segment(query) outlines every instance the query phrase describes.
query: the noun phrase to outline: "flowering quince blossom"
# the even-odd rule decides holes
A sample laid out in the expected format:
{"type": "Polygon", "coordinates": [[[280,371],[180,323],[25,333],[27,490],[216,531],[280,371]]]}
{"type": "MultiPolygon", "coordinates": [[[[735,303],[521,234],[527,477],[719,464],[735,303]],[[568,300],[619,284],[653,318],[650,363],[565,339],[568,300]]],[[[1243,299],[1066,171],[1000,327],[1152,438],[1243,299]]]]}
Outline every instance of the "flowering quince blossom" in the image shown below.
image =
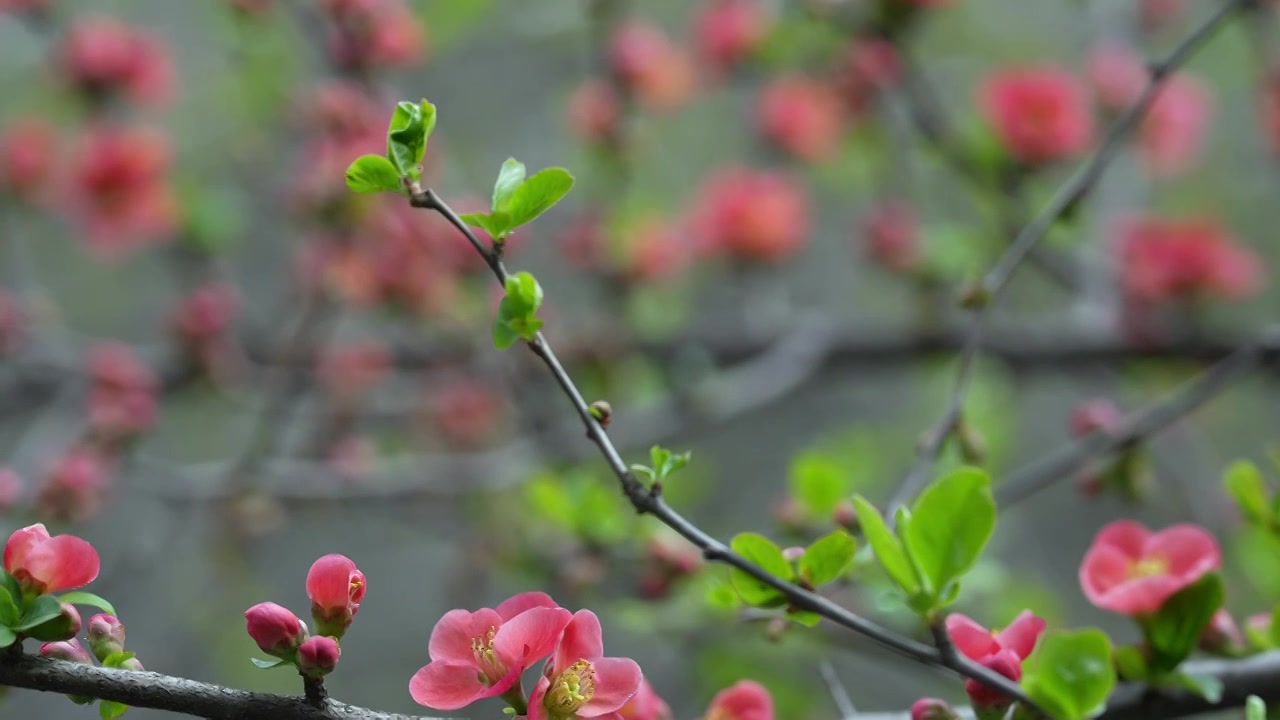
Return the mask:
{"type": "Polygon", "coordinates": [[[608,83],[594,78],[581,84],[573,91],[567,105],[567,116],[570,127],[576,136],[586,142],[605,145],[615,141],[619,132],[622,115],[622,109],[616,93],[608,83]]]}
{"type": "Polygon", "coordinates": [[[683,103],[691,93],[693,86],[693,68],[687,55],[676,47],[658,27],[637,19],[633,19],[621,24],[612,35],[609,51],[610,69],[619,83],[649,108],[657,110],[669,110],[683,103]]]}
{"type": "Polygon", "coordinates": [[[426,32],[416,16],[402,0],[323,0],[322,7],[335,24],[328,39],[329,52],[335,63],[343,67],[360,70],[411,65],[423,59],[426,51],[426,32]]]}
{"type": "Polygon", "coordinates": [[[1154,533],[1137,522],[1125,520],[1112,523],[1100,531],[1085,556],[1079,571],[1081,587],[1088,600],[1097,607],[1130,616],[1142,616],[1156,612],[1168,598],[1219,567],[1222,560],[1217,542],[1205,529],[1189,524],[1179,524],[1154,533]]]}
{"type": "Polygon", "coordinates": [[[9,468],[0,468],[0,511],[6,510],[12,507],[19,498],[23,490],[23,484],[22,480],[18,474],[9,468]]]}
{"type": "Polygon", "coordinates": [[[145,430],[154,422],[157,405],[155,397],[159,383],[153,371],[141,362],[127,345],[113,341],[97,343],[90,349],[87,365],[92,384],[89,400],[89,417],[91,426],[115,436],[133,436],[145,430]]]}
{"type": "Polygon", "coordinates": [[[543,593],[531,592],[512,597],[494,609],[483,608],[475,612],[459,609],[447,612],[433,629],[429,643],[430,662],[414,675],[409,684],[410,694],[419,704],[439,710],[460,709],[478,700],[504,694],[517,684],[524,670],[552,653],[572,616],[543,593]]]}
{"type": "Polygon", "coordinates": [[[1070,432],[1074,436],[1083,436],[1097,431],[1108,432],[1117,427],[1123,420],[1123,415],[1113,402],[1105,398],[1094,398],[1080,403],[1072,412],[1069,421],[1070,432]]]}
{"type": "Polygon", "coordinates": [[[78,217],[86,232],[90,249],[103,257],[114,258],[146,245],[161,241],[176,227],[179,214],[177,200],[169,181],[170,149],[164,135],[146,129],[93,128],[86,132],[75,166],[71,168],[71,186],[69,193],[78,217]]]}
{"type": "Polygon", "coordinates": [[[36,505],[38,511],[60,519],[75,521],[82,520],[94,515],[101,509],[103,493],[107,487],[112,471],[112,461],[98,451],[87,447],[76,447],[55,460],[44,477],[37,494],[36,505]]]}
{"type": "Polygon", "coordinates": [[[1197,218],[1177,220],[1154,217],[1138,217],[1121,222],[1117,233],[1123,282],[1127,290],[1140,300],[1157,302],[1203,294],[1212,294],[1228,298],[1244,297],[1257,291],[1262,284],[1260,259],[1248,249],[1238,244],[1212,220],[1197,218]]]}
{"type": "MultiPolygon", "coordinates": [[[[964,615],[951,613],[946,619],[947,631],[958,650],[967,657],[1015,681],[1021,680],[1021,664],[1031,653],[1040,634],[1045,630],[1046,622],[1028,610],[1021,613],[1008,627],[997,633],[990,631],[964,615]]],[[[999,691],[970,678],[966,683],[966,690],[974,707],[988,707],[1007,703],[1010,699],[999,691]]]]}
{"type": "Polygon", "coordinates": [[[51,593],[78,588],[88,584],[97,577],[100,567],[99,554],[86,540],[70,535],[50,536],[44,525],[37,523],[14,532],[7,541],[3,554],[4,568],[24,586],[39,594],[51,593]]]}
{"type": "Polygon", "coordinates": [[[340,638],[354,618],[366,592],[366,579],[351,559],[339,554],[329,554],[318,559],[309,570],[306,581],[306,590],[311,602],[311,610],[318,634],[340,638]]]}
{"type": "Polygon", "coordinates": [[[1092,90],[1100,106],[1110,112],[1120,112],[1134,103],[1141,95],[1150,77],[1149,71],[1141,59],[1128,47],[1114,40],[1107,40],[1090,49],[1087,61],[1087,76],[1092,90]]]}
{"type": "Polygon", "coordinates": [[[90,665],[94,664],[93,655],[75,639],[65,641],[49,642],[42,645],[39,651],[41,655],[67,661],[90,665]]]}
{"type": "Polygon", "coordinates": [[[636,693],[618,712],[623,720],[672,720],[672,713],[667,703],[659,696],[646,679],[642,679],[640,686],[636,693]]]}
{"type": "Polygon", "coordinates": [[[781,173],[737,167],[720,171],[704,182],[695,200],[690,221],[693,232],[706,252],[727,252],[747,260],[769,263],[780,262],[799,250],[807,241],[809,230],[809,206],[803,188],[794,178],[781,173]]]}
{"type": "Polygon", "coordinates": [[[920,698],[912,705],[910,713],[911,720],[955,720],[959,717],[952,708],[945,701],[934,698],[920,698]]]}
{"type": "Polygon", "coordinates": [[[10,192],[28,203],[41,199],[55,164],[54,159],[55,134],[47,123],[35,118],[23,118],[12,123],[0,133],[0,191],[10,192]]]}
{"type": "Polygon", "coordinates": [[[530,696],[528,720],[567,720],[579,718],[602,718],[620,720],[620,711],[639,690],[643,680],[639,665],[632,659],[603,657],[602,630],[597,616],[591,610],[579,610],[565,628],[553,656],[530,696]]]}
{"type": "Polygon", "coordinates": [[[262,651],[277,657],[290,657],[307,638],[309,634],[305,625],[289,610],[273,602],[263,602],[246,609],[245,615],[248,633],[262,651]]]}
{"type": "Polygon", "coordinates": [[[772,698],[768,690],[758,683],[750,680],[742,680],[716,694],[710,704],[702,720],[774,720],[774,706],[772,698]]]}
{"type": "Polygon", "coordinates": [[[762,89],[757,102],[757,113],[761,133],[770,141],[786,152],[803,161],[813,163],[829,158],[837,149],[844,133],[843,107],[840,98],[832,87],[821,81],[797,75],[787,75],[770,80],[762,89]]]}
{"type": "Polygon", "coordinates": [[[1034,166],[1070,158],[1087,149],[1093,137],[1093,122],[1083,88],[1077,79],[1065,70],[1054,67],[1043,66],[1003,70],[988,78],[981,88],[981,111],[1010,154],[1024,164],[1034,166]]]}
{"type": "Polygon", "coordinates": [[[773,20],[759,0],[705,0],[694,21],[694,34],[700,56],[709,64],[714,73],[722,73],[747,58],[767,36],[773,20]]]}
{"type": "Polygon", "coordinates": [[[139,103],[156,104],[168,99],[173,83],[173,73],[168,54],[156,40],[146,33],[112,18],[92,17],[79,20],[67,31],[58,50],[58,58],[63,72],[73,85],[94,99],[112,93],[123,92],[139,103]]]}
{"type": "Polygon", "coordinates": [[[318,635],[305,640],[298,648],[298,656],[297,660],[299,671],[304,675],[314,678],[320,678],[332,672],[336,668],[340,655],[340,646],[335,638],[328,636],[318,635]]]}
{"type": "Polygon", "coordinates": [[[919,222],[912,207],[904,200],[892,199],[873,207],[861,223],[862,234],[865,238],[866,251],[869,256],[889,270],[901,273],[908,273],[919,267],[924,258],[919,222]]]}
{"type": "Polygon", "coordinates": [[[1192,167],[1199,158],[1211,117],[1211,97],[1206,87],[1199,81],[1184,74],[1177,74],[1167,79],[1158,91],[1138,130],[1137,141],[1144,167],[1155,177],[1166,178],[1182,174],[1192,167]]]}

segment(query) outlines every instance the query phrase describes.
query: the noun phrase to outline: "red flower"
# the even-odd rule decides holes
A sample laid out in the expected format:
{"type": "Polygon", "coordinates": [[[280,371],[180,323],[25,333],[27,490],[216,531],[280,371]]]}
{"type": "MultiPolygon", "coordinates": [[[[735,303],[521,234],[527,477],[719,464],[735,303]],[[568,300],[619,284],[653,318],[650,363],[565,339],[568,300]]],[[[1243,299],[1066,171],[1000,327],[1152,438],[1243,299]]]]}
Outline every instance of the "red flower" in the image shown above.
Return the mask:
{"type": "Polygon", "coordinates": [[[1169,78],[1161,87],[1142,121],[1137,140],[1143,162],[1149,172],[1158,177],[1168,177],[1184,173],[1198,160],[1210,121],[1211,96],[1203,84],[1185,75],[1176,75],[1169,78]]]}
{"type": "Polygon", "coordinates": [[[424,58],[426,50],[426,30],[411,10],[400,0],[326,0],[322,5],[335,25],[329,36],[329,52],[335,63],[344,67],[360,70],[411,65],[424,58]]]}
{"type": "Polygon", "coordinates": [[[1220,550],[1214,537],[1198,526],[1188,524],[1176,525],[1154,533],[1134,521],[1117,521],[1101,529],[1085,556],[1078,575],[1085,595],[1095,606],[1125,615],[1138,616],[1153,613],[1171,596],[1220,566],[1220,550]]]}
{"type": "Polygon", "coordinates": [[[1033,166],[1069,158],[1087,149],[1092,139],[1093,125],[1084,92],[1078,80],[1066,71],[1055,67],[1030,67],[1002,71],[988,78],[981,89],[981,104],[982,112],[1009,152],[1022,163],[1033,166]]]}
{"type": "Polygon", "coordinates": [[[141,363],[130,348],[122,343],[111,341],[97,344],[91,348],[88,361],[88,372],[92,382],[89,398],[89,419],[91,426],[113,438],[125,438],[134,436],[146,430],[154,421],[157,405],[155,396],[159,382],[151,369],[141,363]]]}
{"type": "Polygon", "coordinates": [[[617,27],[611,40],[609,57],[611,70],[622,86],[650,107],[660,110],[670,109],[682,103],[692,91],[693,78],[691,63],[686,55],[674,46],[659,28],[640,20],[630,20],[617,27]]]}
{"type": "Polygon", "coordinates": [[[13,532],[5,546],[3,556],[4,568],[24,586],[39,594],[51,593],[78,588],[92,582],[98,575],[100,564],[98,553],[86,540],[70,535],[50,536],[43,524],[38,523],[13,532]]]}
{"type": "Polygon", "coordinates": [[[290,657],[308,636],[306,626],[289,610],[273,602],[265,602],[250,607],[245,613],[248,633],[262,651],[277,657],[290,657]]]}
{"type": "Polygon", "coordinates": [[[169,182],[169,147],[164,137],[158,133],[139,129],[96,128],[87,132],[72,175],[70,192],[80,221],[87,234],[90,248],[107,257],[113,257],[164,239],[176,226],[178,219],[177,201],[169,182]]]}
{"type": "Polygon", "coordinates": [[[798,250],[806,242],[809,231],[809,206],[802,187],[793,178],[780,173],[730,167],[705,180],[695,201],[691,221],[693,231],[705,250],[712,252],[728,252],[749,260],[774,263],[780,262],[798,250]]]}
{"type": "MultiPolygon", "coordinates": [[[[967,657],[1015,681],[1021,679],[1021,664],[1031,653],[1039,636],[1045,629],[1046,622],[1029,611],[1024,611],[1007,627],[998,633],[993,633],[964,615],[952,614],[946,618],[947,631],[958,650],[967,657]]],[[[1006,704],[1010,699],[995,689],[972,679],[966,681],[966,690],[974,707],[988,707],[1006,704]]]]}
{"type": "Polygon", "coordinates": [[[598,144],[609,144],[617,139],[622,115],[620,102],[611,86],[606,82],[599,80],[589,80],[576,87],[568,102],[568,118],[571,129],[579,138],[587,142],[598,144]]]}
{"type": "Polygon", "coordinates": [[[307,594],[311,601],[311,611],[318,634],[341,638],[356,614],[366,592],[366,580],[353,561],[341,554],[329,554],[318,559],[309,570],[306,581],[307,594]]]}
{"type": "Polygon", "coordinates": [[[835,91],[826,83],[796,75],[785,75],[771,80],[763,87],[757,101],[757,114],[761,133],[770,141],[797,158],[807,162],[816,162],[828,158],[837,150],[844,133],[844,121],[841,102],[835,91]]]}
{"type": "Polygon", "coordinates": [[[528,720],[575,720],[579,718],[610,718],[616,720],[619,712],[640,689],[643,678],[639,665],[632,659],[604,657],[601,626],[595,614],[589,610],[579,610],[565,628],[552,658],[530,696],[528,720]]]}
{"type": "Polygon", "coordinates": [[[759,683],[749,680],[741,680],[716,694],[710,704],[702,720],[774,720],[774,705],[770,693],[759,683]]]}
{"type": "Polygon", "coordinates": [[[905,273],[915,270],[923,260],[921,233],[917,217],[907,201],[894,199],[875,206],[862,221],[862,230],[865,237],[866,251],[871,257],[889,270],[905,273]]]}
{"type": "Polygon", "coordinates": [[[413,699],[420,704],[439,710],[452,710],[464,707],[478,700],[503,694],[518,682],[523,671],[554,651],[561,635],[572,616],[543,593],[531,592],[510,598],[495,609],[484,608],[475,612],[459,609],[447,612],[432,630],[429,646],[430,662],[413,675],[409,687],[413,699]]]}
{"type": "Polygon", "coordinates": [[[671,710],[666,702],[659,696],[646,679],[642,679],[640,686],[636,693],[617,713],[623,720],[672,720],[671,710]]]}
{"type": "Polygon", "coordinates": [[[34,202],[46,193],[46,187],[55,164],[54,151],[54,134],[47,122],[32,118],[24,118],[8,126],[0,137],[0,188],[12,193],[26,202],[34,202]]]}
{"type": "Polygon", "coordinates": [[[36,499],[36,506],[39,511],[55,518],[73,521],[83,520],[96,514],[101,508],[103,492],[108,482],[111,469],[108,459],[93,450],[81,447],[73,449],[55,461],[45,477],[36,499]]]}
{"type": "Polygon", "coordinates": [[[297,659],[299,671],[304,675],[313,678],[321,678],[335,670],[340,656],[340,648],[337,640],[332,637],[320,635],[307,639],[299,646],[297,659]]]}
{"type": "Polygon", "coordinates": [[[1248,249],[1239,245],[1216,224],[1206,219],[1174,220],[1148,217],[1129,220],[1121,224],[1118,235],[1123,281],[1127,290],[1139,299],[1155,302],[1201,294],[1211,294],[1229,298],[1243,297],[1256,292],[1261,286],[1261,261],[1248,249]]]}
{"type": "Polygon", "coordinates": [[[91,17],[78,20],[70,27],[57,50],[59,64],[62,71],[75,87],[95,99],[106,95],[124,93],[139,102],[154,104],[167,100],[173,83],[173,73],[168,54],[155,39],[143,31],[125,24],[114,18],[91,17]]]}
{"type": "Polygon", "coordinates": [[[766,37],[773,20],[758,0],[705,0],[694,20],[694,32],[700,56],[707,61],[715,72],[723,72],[747,58],[766,37]]]}

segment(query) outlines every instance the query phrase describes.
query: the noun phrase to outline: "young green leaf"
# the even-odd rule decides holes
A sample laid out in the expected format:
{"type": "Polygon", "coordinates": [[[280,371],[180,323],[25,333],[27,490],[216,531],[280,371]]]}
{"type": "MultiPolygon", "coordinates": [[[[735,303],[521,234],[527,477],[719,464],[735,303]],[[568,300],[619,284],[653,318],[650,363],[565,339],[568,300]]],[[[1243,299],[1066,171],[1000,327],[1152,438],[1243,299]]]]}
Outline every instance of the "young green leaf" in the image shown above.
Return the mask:
{"type": "Polygon", "coordinates": [[[1164,687],[1180,688],[1189,691],[1211,704],[1216,704],[1221,701],[1224,688],[1223,680],[1211,675],[1179,672],[1175,672],[1160,679],[1159,686],[1164,687]]]}
{"type": "Polygon", "coordinates": [[[397,105],[387,132],[387,157],[400,177],[408,177],[417,181],[421,176],[419,165],[425,153],[427,130],[423,114],[423,106],[432,107],[432,122],[434,127],[434,107],[427,103],[416,103],[401,101],[397,105]]]}
{"type": "Polygon", "coordinates": [[[1111,647],[1108,637],[1099,630],[1088,629],[1076,631],[1050,631],[1042,635],[1032,655],[1024,662],[1022,685],[1028,696],[1056,720],[1085,720],[1100,710],[1116,683],[1115,669],[1112,664],[1111,647]]]}
{"type": "Polygon", "coordinates": [[[1128,681],[1144,681],[1150,677],[1146,657],[1138,647],[1126,646],[1114,649],[1114,660],[1119,678],[1128,681]]]}
{"type": "Polygon", "coordinates": [[[21,608],[19,607],[20,597],[16,601],[7,588],[0,584],[0,626],[9,627],[18,624],[21,614],[21,608]]]}
{"type": "Polygon", "coordinates": [[[0,648],[6,648],[12,645],[16,641],[17,637],[14,631],[8,627],[0,626],[0,648]]]}
{"type": "Polygon", "coordinates": [[[908,597],[918,594],[921,590],[920,584],[917,574],[900,541],[888,527],[879,511],[859,494],[853,498],[859,523],[865,534],[867,540],[880,564],[908,597]]]}
{"type": "Polygon", "coordinates": [[[731,584],[723,581],[717,581],[708,588],[706,596],[708,603],[713,607],[721,609],[737,609],[741,604],[740,597],[731,584]]]}
{"type": "Polygon", "coordinates": [[[136,653],[122,650],[121,651],[113,652],[101,661],[104,667],[119,669],[126,661],[136,658],[136,653]]]}
{"type": "Polygon", "coordinates": [[[816,588],[834,581],[843,575],[851,565],[856,551],[856,540],[843,530],[836,530],[817,540],[807,548],[799,563],[799,576],[816,588]]]}
{"type": "Polygon", "coordinates": [[[815,627],[820,623],[822,616],[815,612],[799,610],[790,610],[784,615],[787,619],[806,627],[815,627]]]}
{"type": "Polygon", "coordinates": [[[926,589],[939,596],[947,594],[949,585],[959,580],[978,560],[995,527],[996,508],[988,476],[980,469],[964,467],[951,472],[926,489],[914,504],[909,525],[900,529],[909,555],[923,579],[926,589]]]}
{"type": "MultiPolygon", "coordinates": [[[[418,105],[422,116],[423,128],[423,135],[424,155],[425,153],[425,147],[436,126],[437,120],[437,111],[435,105],[423,98],[418,105]]],[[[419,156],[420,163],[423,156],[419,156]]]]}
{"type": "Polygon", "coordinates": [[[849,494],[851,488],[840,465],[828,455],[814,452],[806,452],[794,458],[789,471],[791,492],[794,497],[814,519],[825,519],[830,516],[838,502],[849,494]]]}
{"type": "Polygon", "coordinates": [[[655,445],[650,450],[653,474],[655,479],[663,480],[673,473],[685,467],[691,459],[691,452],[675,453],[665,448],[655,445]]]}
{"type": "Polygon", "coordinates": [[[1267,716],[1267,710],[1266,703],[1258,695],[1249,695],[1246,701],[1245,708],[1246,720],[1266,720],[1267,716]]]}
{"type": "Polygon", "coordinates": [[[116,615],[116,612],[111,603],[96,594],[84,591],[74,591],[63,594],[58,598],[60,602],[76,605],[85,605],[97,608],[111,615],[116,615]]]}
{"type": "Polygon", "coordinates": [[[16,631],[23,631],[31,629],[57,617],[61,614],[61,606],[59,601],[55,596],[47,594],[36,598],[27,610],[20,624],[11,628],[16,631]]]}
{"type": "Polygon", "coordinates": [[[508,277],[505,283],[506,297],[512,301],[512,307],[514,312],[519,315],[528,315],[537,311],[543,301],[543,291],[536,279],[531,273],[521,271],[508,277]]]}
{"type": "Polygon", "coordinates": [[[494,213],[508,210],[509,200],[518,188],[524,183],[526,175],[526,167],[514,158],[508,158],[503,164],[495,184],[492,198],[491,209],[494,213]]]}
{"type": "Polygon", "coordinates": [[[99,706],[101,720],[114,720],[122,716],[128,711],[129,707],[125,704],[107,700],[101,700],[99,706]]]}
{"type": "Polygon", "coordinates": [[[353,161],[346,171],[346,181],[348,188],[357,193],[392,192],[404,192],[398,171],[386,157],[368,154],[360,157],[353,161]]]}
{"type": "Polygon", "coordinates": [[[495,242],[499,242],[509,235],[512,229],[509,215],[504,212],[492,213],[494,214],[474,213],[461,215],[460,219],[468,225],[482,229],[489,233],[495,242]]]}
{"type": "Polygon", "coordinates": [[[512,228],[527,224],[532,221],[552,207],[567,194],[574,184],[574,177],[564,168],[553,167],[542,170],[530,177],[514,191],[507,201],[505,209],[510,215],[512,228]]]}
{"type": "MultiPolygon", "coordinates": [[[[732,549],[748,561],[758,566],[768,573],[787,581],[794,579],[794,571],[790,563],[785,559],[780,548],[766,537],[755,533],[740,533],[731,542],[732,549]]],[[[779,590],[741,570],[734,568],[731,574],[731,582],[745,603],[758,607],[778,607],[786,603],[785,597],[779,590]]]]}
{"type": "Polygon", "coordinates": [[[257,667],[263,669],[269,669],[282,666],[283,665],[291,665],[293,664],[281,658],[274,658],[269,660],[256,658],[250,658],[251,662],[257,667]]]}
{"type": "Polygon", "coordinates": [[[1271,522],[1271,511],[1269,493],[1265,481],[1256,465],[1246,461],[1240,461],[1231,465],[1224,473],[1224,483],[1228,492],[1234,499],[1244,516],[1252,522],[1259,523],[1271,522]]]}
{"type": "Polygon", "coordinates": [[[1216,573],[1211,573],[1169,598],[1156,613],[1140,622],[1149,649],[1151,670],[1157,675],[1171,672],[1196,648],[1199,639],[1215,613],[1223,604],[1224,592],[1221,577],[1216,573]]]}

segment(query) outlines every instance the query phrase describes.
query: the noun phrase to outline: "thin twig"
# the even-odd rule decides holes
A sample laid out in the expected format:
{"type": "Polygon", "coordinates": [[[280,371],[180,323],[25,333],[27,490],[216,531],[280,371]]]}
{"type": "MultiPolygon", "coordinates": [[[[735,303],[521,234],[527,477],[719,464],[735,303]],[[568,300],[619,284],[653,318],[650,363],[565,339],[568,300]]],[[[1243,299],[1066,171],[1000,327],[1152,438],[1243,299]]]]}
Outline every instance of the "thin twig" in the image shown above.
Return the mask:
{"type": "Polygon", "coordinates": [[[841,720],[854,720],[859,716],[853,703],[847,690],[836,673],[834,666],[828,660],[824,660],[819,663],[819,670],[826,684],[839,713],[841,720]]]}

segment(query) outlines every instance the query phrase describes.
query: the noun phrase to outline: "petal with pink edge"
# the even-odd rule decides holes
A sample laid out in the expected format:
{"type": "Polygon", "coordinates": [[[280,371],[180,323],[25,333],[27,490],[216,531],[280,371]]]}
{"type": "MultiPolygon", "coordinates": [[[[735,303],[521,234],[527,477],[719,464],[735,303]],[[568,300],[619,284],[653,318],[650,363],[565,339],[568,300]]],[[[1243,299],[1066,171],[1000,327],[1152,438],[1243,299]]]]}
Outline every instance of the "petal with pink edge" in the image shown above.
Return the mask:
{"type": "Polygon", "coordinates": [[[1168,561],[1170,574],[1193,580],[1219,567],[1221,562],[1219,545],[1214,537],[1199,526],[1188,524],[1173,525],[1153,535],[1148,540],[1144,549],[1146,555],[1162,557],[1168,561]]]}
{"type": "Polygon", "coordinates": [[[1149,614],[1159,609],[1169,597],[1188,584],[1168,575],[1155,575],[1138,578],[1117,586],[1104,593],[1095,603],[1098,607],[1122,614],[1132,616],[1149,614]]]}
{"type": "Polygon", "coordinates": [[[432,662],[420,669],[410,680],[409,689],[414,701],[424,706],[439,710],[453,710],[465,707],[481,697],[489,688],[480,681],[476,668],[468,664],[445,662],[432,662]]]}
{"type": "Polygon", "coordinates": [[[527,610],[540,607],[549,608],[559,607],[550,596],[542,592],[533,591],[520,594],[510,598],[497,606],[496,611],[504,622],[527,610]]]}
{"type": "Polygon", "coordinates": [[[514,617],[500,627],[493,641],[494,650],[503,663],[510,667],[519,666],[523,668],[552,653],[571,618],[569,611],[562,608],[533,608],[514,617]]]}
{"type": "Polygon", "coordinates": [[[774,710],[772,697],[764,687],[755,681],[743,680],[719,692],[713,699],[706,716],[713,716],[718,712],[724,713],[735,720],[774,720],[774,710]]]}
{"type": "Polygon", "coordinates": [[[1141,524],[1131,520],[1120,520],[1112,523],[1103,528],[1095,538],[1093,546],[1111,546],[1131,558],[1137,559],[1143,556],[1146,543],[1150,535],[1149,530],[1141,524]]]}
{"type": "Polygon", "coordinates": [[[979,659],[999,651],[1000,645],[990,631],[966,616],[956,613],[947,616],[945,623],[947,631],[956,647],[960,652],[971,659],[979,659]]]}
{"type": "Polygon", "coordinates": [[[601,625],[597,617],[592,611],[584,609],[575,613],[566,627],[556,649],[553,664],[555,673],[559,673],[579,660],[601,657],[604,655],[601,625]]]}
{"type": "Polygon", "coordinates": [[[485,608],[474,613],[461,609],[451,610],[441,617],[434,628],[429,641],[429,656],[434,661],[447,661],[463,663],[473,663],[474,659],[473,639],[483,636],[489,628],[501,626],[501,620],[495,611],[485,608]]]}
{"type": "Polygon", "coordinates": [[[95,580],[100,570],[100,557],[90,543],[78,537],[67,535],[58,535],[38,544],[31,549],[26,559],[26,567],[31,576],[45,585],[45,592],[54,592],[81,587],[95,580]]]}
{"type": "Polygon", "coordinates": [[[14,531],[6,543],[3,556],[3,564],[6,570],[12,573],[16,569],[25,567],[28,555],[33,547],[49,539],[50,536],[42,522],[14,531]]]}
{"type": "Polygon", "coordinates": [[[314,604],[326,609],[345,608],[351,603],[351,578],[357,571],[355,563],[347,557],[337,554],[328,554],[315,561],[308,572],[306,580],[306,589],[308,596],[314,604]]]}
{"type": "Polygon", "coordinates": [[[643,679],[641,669],[635,661],[628,658],[597,658],[590,660],[595,674],[594,680],[595,688],[590,699],[577,712],[578,717],[596,717],[617,711],[625,705],[637,692],[643,679]]]}
{"type": "Polygon", "coordinates": [[[544,703],[545,695],[550,686],[550,680],[545,677],[540,677],[533,689],[529,699],[527,720],[547,720],[548,716],[544,703]]]}
{"type": "Polygon", "coordinates": [[[1045,620],[1035,615],[1029,610],[1024,610],[1005,628],[998,634],[996,638],[1001,647],[1012,651],[1020,658],[1025,659],[1030,655],[1040,634],[1044,631],[1046,624],[1045,620]]]}
{"type": "Polygon", "coordinates": [[[1102,596],[1113,588],[1128,581],[1130,571],[1133,559],[1116,548],[1108,545],[1094,545],[1087,552],[1082,562],[1079,572],[1079,580],[1083,591],[1090,602],[1096,606],[1100,606],[1102,596]]]}

